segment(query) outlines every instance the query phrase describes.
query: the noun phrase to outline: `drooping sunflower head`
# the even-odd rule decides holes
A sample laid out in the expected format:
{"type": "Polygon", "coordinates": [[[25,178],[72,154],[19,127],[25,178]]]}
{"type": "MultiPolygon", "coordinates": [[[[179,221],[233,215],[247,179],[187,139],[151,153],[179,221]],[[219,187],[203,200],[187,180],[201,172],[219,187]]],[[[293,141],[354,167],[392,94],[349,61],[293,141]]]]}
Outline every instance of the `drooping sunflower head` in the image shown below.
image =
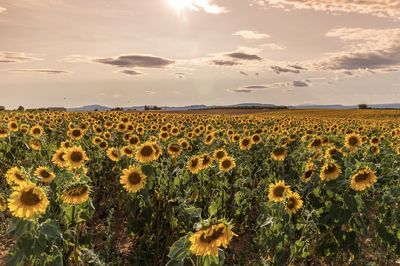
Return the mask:
{"type": "Polygon", "coordinates": [[[41,150],[42,145],[40,140],[38,139],[32,139],[31,141],[30,139],[29,146],[30,146],[32,150],[39,151],[41,150]]]}
{"type": "Polygon", "coordinates": [[[290,186],[285,184],[285,182],[284,180],[280,180],[270,185],[269,186],[268,195],[268,199],[273,202],[281,202],[284,200],[287,193],[290,192],[290,186]]]}
{"type": "Polygon", "coordinates": [[[173,157],[175,158],[179,156],[180,155],[182,151],[182,147],[177,143],[172,143],[168,145],[167,150],[168,154],[173,157]]]}
{"type": "Polygon", "coordinates": [[[150,142],[145,142],[137,148],[135,155],[135,159],[141,163],[148,163],[156,159],[156,151],[154,148],[153,144],[150,142]]]}
{"type": "Polygon", "coordinates": [[[61,148],[59,149],[58,149],[52,157],[52,162],[59,167],[62,168],[66,167],[66,161],[64,160],[65,150],[67,149],[61,148]]]}
{"type": "Polygon", "coordinates": [[[107,150],[107,155],[111,161],[117,162],[121,160],[121,155],[120,150],[114,147],[112,147],[107,150]]]}
{"type": "Polygon", "coordinates": [[[77,205],[81,204],[85,202],[89,199],[90,193],[90,188],[87,184],[81,183],[77,183],[69,186],[65,189],[61,195],[61,199],[64,203],[72,205],[77,205]]]}
{"type": "Polygon", "coordinates": [[[228,172],[232,169],[236,167],[236,163],[234,158],[230,156],[225,156],[220,160],[219,161],[219,170],[223,172],[228,172]]]}
{"type": "Polygon", "coordinates": [[[24,183],[17,187],[14,187],[12,192],[8,200],[8,206],[13,216],[20,218],[27,219],[33,218],[45,213],[46,209],[49,204],[47,197],[43,189],[31,183],[24,183]]]}
{"type": "Polygon", "coordinates": [[[213,157],[212,157],[208,154],[206,153],[200,156],[201,160],[201,165],[202,169],[206,169],[210,167],[213,162],[213,157]]]}
{"type": "Polygon", "coordinates": [[[28,182],[28,176],[20,168],[15,166],[16,167],[13,167],[8,170],[7,171],[5,175],[6,180],[9,185],[20,185],[24,183],[28,182]]]}
{"type": "Polygon", "coordinates": [[[85,151],[79,146],[75,146],[65,150],[65,155],[64,153],[63,158],[66,164],[66,166],[72,169],[75,169],[83,167],[85,163],[89,158],[87,156],[85,151]]]}
{"type": "Polygon", "coordinates": [[[38,167],[37,167],[34,173],[34,175],[40,179],[40,181],[44,182],[45,183],[50,183],[55,179],[55,175],[53,171],[51,171],[48,167],[40,166],[38,167]]]}
{"type": "Polygon", "coordinates": [[[290,214],[294,214],[298,212],[302,207],[303,205],[303,201],[300,196],[297,192],[291,192],[287,195],[285,207],[287,212],[290,214]]]}
{"type": "Polygon", "coordinates": [[[202,168],[202,160],[200,156],[194,156],[190,158],[187,164],[187,167],[190,172],[194,174],[197,174],[202,168]]]}
{"type": "Polygon", "coordinates": [[[285,159],[287,155],[287,149],[285,147],[281,146],[276,148],[271,152],[271,156],[272,160],[277,161],[281,161],[285,160],[285,159]]]}
{"type": "Polygon", "coordinates": [[[373,186],[373,184],[377,181],[377,177],[372,169],[365,167],[366,168],[361,168],[356,171],[351,178],[351,182],[350,187],[354,190],[358,191],[362,191],[367,189],[373,186]]]}
{"type": "Polygon", "coordinates": [[[333,161],[327,161],[322,167],[320,174],[320,179],[323,181],[329,181],[337,179],[340,175],[341,173],[341,169],[339,165],[333,161]]]}
{"type": "Polygon", "coordinates": [[[0,212],[2,212],[6,211],[7,207],[7,202],[5,198],[1,193],[0,195],[0,212]]]}
{"type": "Polygon", "coordinates": [[[123,186],[128,192],[135,193],[141,190],[144,186],[146,182],[147,176],[144,174],[139,166],[129,166],[128,168],[123,170],[123,174],[120,178],[120,182],[123,186]]]}
{"type": "Polygon", "coordinates": [[[218,256],[218,248],[221,247],[227,248],[232,238],[237,235],[232,231],[232,227],[230,224],[223,222],[219,222],[219,223],[211,225],[206,228],[201,229],[193,234],[189,238],[190,244],[190,250],[194,255],[199,256],[218,256]]]}

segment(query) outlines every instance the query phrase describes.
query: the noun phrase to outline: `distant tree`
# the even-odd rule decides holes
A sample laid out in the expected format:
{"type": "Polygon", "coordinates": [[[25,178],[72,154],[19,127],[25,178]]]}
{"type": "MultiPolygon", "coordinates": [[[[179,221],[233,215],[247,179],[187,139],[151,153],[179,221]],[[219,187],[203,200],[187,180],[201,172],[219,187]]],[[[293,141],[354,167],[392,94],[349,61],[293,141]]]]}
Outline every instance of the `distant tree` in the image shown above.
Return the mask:
{"type": "Polygon", "coordinates": [[[23,111],[26,109],[22,106],[19,106],[17,110],[18,111],[23,111]]]}
{"type": "Polygon", "coordinates": [[[0,106],[0,111],[4,111],[5,109],[5,107],[4,106],[0,106]]]}
{"type": "Polygon", "coordinates": [[[360,109],[368,109],[368,105],[366,104],[359,104],[358,107],[360,109]]]}
{"type": "Polygon", "coordinates": [[[149,108],[146,104],[144,107],[144,110],[149,110],[149,108]]]}

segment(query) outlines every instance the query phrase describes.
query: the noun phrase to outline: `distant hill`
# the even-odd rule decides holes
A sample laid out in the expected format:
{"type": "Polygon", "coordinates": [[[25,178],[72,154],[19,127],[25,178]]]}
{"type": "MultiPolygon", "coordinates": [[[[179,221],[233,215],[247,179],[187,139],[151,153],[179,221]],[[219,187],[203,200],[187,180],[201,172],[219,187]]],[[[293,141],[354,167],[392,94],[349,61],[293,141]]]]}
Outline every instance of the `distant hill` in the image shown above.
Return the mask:
{"type": "MultiPolygon", "coordinates": [[[[282,108],[282,106],[272,104],[252,103],[239,103],[241,104],[227,105],[223,105],[219,106],[215,105],[207,106],[209,105],[201,105],[175,106],[159,106],[162,110],[173,111],[196,110],[204,109],[227,108],[282,108]]],[[[341,110],[352,109],[356,109],[359,107],[356,105],[341,105],[337,104],[327,105],[316,105],[311,104],[307,105],[302,105],[288,106],[289,109],[336,109],[341,110]]],[[[73,108],[69,108],[68,111],[92,111],[96,110],[101,111],[111,110],[113,108],[109,107],[100,105],[87,105],[81,107],[73,108]]],[[[369,104],[368,107],[375,109],[400,109],[400,103],[392,103],[388,104],[369,104]]],[[[123,107],[124,110],[136,110],[140,111],[144,110],[144,106],[132,106],[130,107],[123,107]]],[[[147,105],[150,107],[153,105],[147,105]]]]}

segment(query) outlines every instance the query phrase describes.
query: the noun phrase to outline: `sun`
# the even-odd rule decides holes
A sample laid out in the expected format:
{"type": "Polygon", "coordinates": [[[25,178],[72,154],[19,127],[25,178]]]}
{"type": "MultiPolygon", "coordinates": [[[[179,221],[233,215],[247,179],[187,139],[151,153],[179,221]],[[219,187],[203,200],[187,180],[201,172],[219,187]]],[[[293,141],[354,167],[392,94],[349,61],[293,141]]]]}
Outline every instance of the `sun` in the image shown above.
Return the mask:
{"type": "Polygon", "coordinates": [[[186,9],[193,9],[194,7],[192,3],[192,0],[167,0],[167,1],[171,7],[177,11],[179,13],[186,9]]]}

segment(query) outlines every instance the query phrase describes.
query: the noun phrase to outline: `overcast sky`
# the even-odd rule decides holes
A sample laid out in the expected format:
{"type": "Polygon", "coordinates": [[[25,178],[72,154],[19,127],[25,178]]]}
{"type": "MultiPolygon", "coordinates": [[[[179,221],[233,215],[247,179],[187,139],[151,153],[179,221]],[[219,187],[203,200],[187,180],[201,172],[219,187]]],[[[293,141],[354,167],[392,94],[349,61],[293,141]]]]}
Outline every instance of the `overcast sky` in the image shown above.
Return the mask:
{"type": "Polygon", "coordinates": [[[303,104],[326,104],[391,103],[400,102],[400,0],[219,0],[56,0],[0,0],[0,104],[12,109],[20,105],[27,107],[67,106],[73,107],[91,104],[114,106],[129,106],[149,104],[176,106],[195,104],[229,104],[251,102],[288,105],[303,104]]]}

